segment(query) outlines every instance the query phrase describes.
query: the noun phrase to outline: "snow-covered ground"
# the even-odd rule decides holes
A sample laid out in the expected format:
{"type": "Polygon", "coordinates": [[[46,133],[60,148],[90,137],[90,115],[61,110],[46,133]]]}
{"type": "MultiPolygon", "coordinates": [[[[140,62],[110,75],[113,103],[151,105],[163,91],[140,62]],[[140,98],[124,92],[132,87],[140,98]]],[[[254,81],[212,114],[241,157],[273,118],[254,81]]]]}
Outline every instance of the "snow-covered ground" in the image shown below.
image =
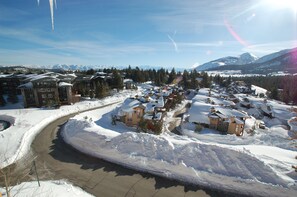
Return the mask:
{"type": "MultiPolygon", "coordinates": [[[[297,177],[291,166],[296,165],[297,160],[293,158],[297,155],[296,148],[296,140],[291,140],[291,132],[284,126],[285,122],[293,116],[293,112],[288,111],[289,106],[275,101],[269,101],[273,108],[274,115],[278,118],[271,119],[266,117],[262,118],[268,129],[256,129],[253,135],[245,134],[241,137],[230,135],[221,135],[215,131],[206,129],[196,134],[194,125],[184,124],[181,129],[185,136],[180,136],[166,132],[159,136],[145,133],[135,133],[136,129],[128,127],[121,123],[111,125],[111,116],[117,113],[118,103],[102,108],[80,114],[71,119],[65,126],[62,135],[67,142],[81,151],[94,156],[135,169],[148,172],[170,178],[214,188],[233,191],[249,195],[276,196],[294,196],[297,189],[296,181],[297,177]]],[[[0,118],[11,122],[12,126],[0,133],[0,167],[6,166],[27,153],[36,134],[48,123],[64,115],[124,100],[128,96],[136,93],[126,92],[100,101],[84,101],[71,106],[63,106],[59,109],[7,109],[1,108],[0,118]]],[[[165,118],[165,130],[172,118],[174,111],[170,111],[165,118]]],[[[260,98],[250,97],[251,102],[256,106],[262,102],[260,98]]],[[[258,108],[246,110],[250,115],[259,113],[258,108]]],[[[258,122],[254,119],[247,121],[247,127],[251,127],[258,122]]],[[[242,98],[247,95],[237,95],[242,98]]]]}
{"type": "Polygon", "coordinates": [[[68,105],[62,106],[58,109],[36,108],[28,108],[24,109],[22,105],[22,101],[16,104],[8,104],[4,107],[0,107],[0,120],[4,120],[11,123],[11,127],[5,130],[0,132],[0,169],[10,164],[23,157],[30,150],[30,146],[32,142],[35,137],[41,130],[45,126],[49,123],[61,117],[69,114],[110,104],[110,103],[121,102],[126,98],[131,95],[135,96],[135,91],[127,91],[129,90],[116,94],[112,97],[108,97],[102,100],[88,100],[77,103],[73,105],[68,105]]]}
{"type": "MultiPolygon", "coordinates": [[[[137,133],[135,128],[127,127],[123,123],[111,124],[111,115],[117,113],[118,105],[115,104],[104,108],[80,114],[71,119],[65,126],[62,134],[66,142],[70,144],[77,149],[88,154],[131,168],[186,182],[224,190],[229,190],[249,195],[274,196],[291,196],[296,192],[297,188],[296,182],[297,176],[291,166],[296,165],[297,160],[294,158],[297,154],[293,144],[297,141],[289,140],[288,130],[279,125],[279,121],[273,122],[272,120],[270,129],[263,130],[257,129],[254,135],[249,135],[245,134],[242,138],[234,135],[221,135],[212,130],[204,130],[199,134],[194,132],[195,128],[189,124],[182,127],[182,132],[186,135],[180,136],[166,132],[159,136],[145,133],[137,133]]],[[[166,121],[170,120],[174,112],[170,112],[165,119],[165,127],[170,123],[166,121]]],[[[278,104],[274,109],[283,111],[283,104],[278,104]]],[[[253,125],[255,121],[251,121],[248,125],[253,125]]]]}
{"type": "MultiPolygon", "coordinates": [[[[89,197],[93,196],[85,192],[79,188],[72,185],[63,180],[58,180],[60,181],[41,181],[40,183],[40,187],[39,187],[37,182],[24,182],[18,185],[14,186],[10,192],[10,195],[16,197],[32,196],[37,197],[47,197],[51,196],[60,197],[64,197],[68,196],[75,197],[89,197]]],[[[5,189],[0,187],[0,194],[2,194],[2,196],[6,196],[6,192],[5,189]]]]}

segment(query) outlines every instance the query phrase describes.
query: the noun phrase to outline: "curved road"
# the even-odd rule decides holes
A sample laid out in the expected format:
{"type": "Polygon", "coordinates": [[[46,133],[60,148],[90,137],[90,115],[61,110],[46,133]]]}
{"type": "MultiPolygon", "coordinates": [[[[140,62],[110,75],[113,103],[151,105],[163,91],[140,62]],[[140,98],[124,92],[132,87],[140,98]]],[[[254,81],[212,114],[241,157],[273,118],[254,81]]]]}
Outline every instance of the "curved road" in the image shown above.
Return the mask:
{"type": "Polygon", "coordinates": [[[157,196],[184,196],[188,197],[193,196],[237,196],[234,194],[224,193],[203,188],[203,190],[197,186],[191,186],[174,181],[129,169],[123,167],[100,159],[91,157],[77,151],[63,141],[60,135],[60,129],[67,120],[74,115],[70,115],[61,118],[51,123],[40,132],[36,137],[31,146],[33,152],[37,157],[36,162],[39,175],[44,180],[52,179],[57,180],[62,179],[66,179],[90,193],[96,196],[157,196]]]}

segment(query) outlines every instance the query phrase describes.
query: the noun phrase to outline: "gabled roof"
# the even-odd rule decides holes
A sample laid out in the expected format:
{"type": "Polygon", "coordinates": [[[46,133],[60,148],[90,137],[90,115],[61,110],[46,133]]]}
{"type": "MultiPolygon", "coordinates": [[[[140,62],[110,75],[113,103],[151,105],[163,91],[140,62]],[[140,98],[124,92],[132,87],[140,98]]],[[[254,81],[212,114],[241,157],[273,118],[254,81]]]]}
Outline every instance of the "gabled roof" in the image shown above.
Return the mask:
{"type": "Polygon", "coordinates": [[[57,85],[60,87],[61,87],[74,86],[72,84],[64,82],[61,82],[57,85]]]}
{"type": "Polygon", "coordinates": [[[146,108],[137,100],[128,98],[128,99],[125,100],[121,107],[121,110],[124,112],[132,112],[134,108],[139,107],[144,108],[142,109],[146,108]]]}
{"type": "Polygon", "coordinates": [[[209,118],[208,117],[211,107],[213,107],[214,106],[209,104],[198,102],[194,102],[189,110],[189,121],[192,122],[201,123],[210,124],[209,118]]]}
{"type": "Polygon", "coordinates": [[[237,110],[231,109],[220,107],[215,107],[215,110],[226,116],[231,117],[247,118],[250,117],[245,113],[241,112],[237,110]]]}
{"type": "Polygon", "coordinates": [[[28,83],[23,84],[17,87],[20,89],[32,89],[33,87],[33,86],[32,82],[28,82],[28,83]]]}

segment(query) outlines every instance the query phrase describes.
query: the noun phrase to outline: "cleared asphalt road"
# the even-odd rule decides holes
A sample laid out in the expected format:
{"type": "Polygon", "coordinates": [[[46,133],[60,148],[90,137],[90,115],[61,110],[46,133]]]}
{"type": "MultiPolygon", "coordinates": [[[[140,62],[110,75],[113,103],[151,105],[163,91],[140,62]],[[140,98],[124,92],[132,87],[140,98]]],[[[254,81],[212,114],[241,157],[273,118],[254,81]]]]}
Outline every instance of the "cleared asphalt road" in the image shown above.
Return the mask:
{"type": "Polygon", "coordinates": [[[36,161],[40,178],[45,180],[52,179],[56,180],[61,179],[66,179],[90,193],[96,196],[153,196],[171,196],[188,196],[237,196],[230,194],[224,193],[207,189],[202,189],[197,186],[191,186],[174,181],[129,169],[123,167],[100,159],[91,157],[77,151],[63,141],[60,135],[60,127],[72,116],[67,116],[53,122],[43,129],[35,139],[31,146],[34,154],[37,158],[36,161]]]}

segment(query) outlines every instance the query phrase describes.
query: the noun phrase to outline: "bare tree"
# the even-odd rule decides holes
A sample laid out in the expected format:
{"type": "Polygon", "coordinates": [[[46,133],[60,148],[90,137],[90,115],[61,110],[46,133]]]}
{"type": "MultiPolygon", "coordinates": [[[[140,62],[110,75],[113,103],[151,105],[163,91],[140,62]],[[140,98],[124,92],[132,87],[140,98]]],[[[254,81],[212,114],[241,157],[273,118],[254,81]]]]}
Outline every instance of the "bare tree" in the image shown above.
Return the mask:
{"type": "Polygon", "coordinates": [[[27,156],[21,159],[16,161],[12,164],[0,169],[0,185],[3,185],[6,191],[6,193],[7,197],[11,197],[11,191],[15,185],[25,181],[29,179],[30,171],[32,164],[32,162],[35,158],[31,155],[33,154],[28,154],[27,156]]]}

